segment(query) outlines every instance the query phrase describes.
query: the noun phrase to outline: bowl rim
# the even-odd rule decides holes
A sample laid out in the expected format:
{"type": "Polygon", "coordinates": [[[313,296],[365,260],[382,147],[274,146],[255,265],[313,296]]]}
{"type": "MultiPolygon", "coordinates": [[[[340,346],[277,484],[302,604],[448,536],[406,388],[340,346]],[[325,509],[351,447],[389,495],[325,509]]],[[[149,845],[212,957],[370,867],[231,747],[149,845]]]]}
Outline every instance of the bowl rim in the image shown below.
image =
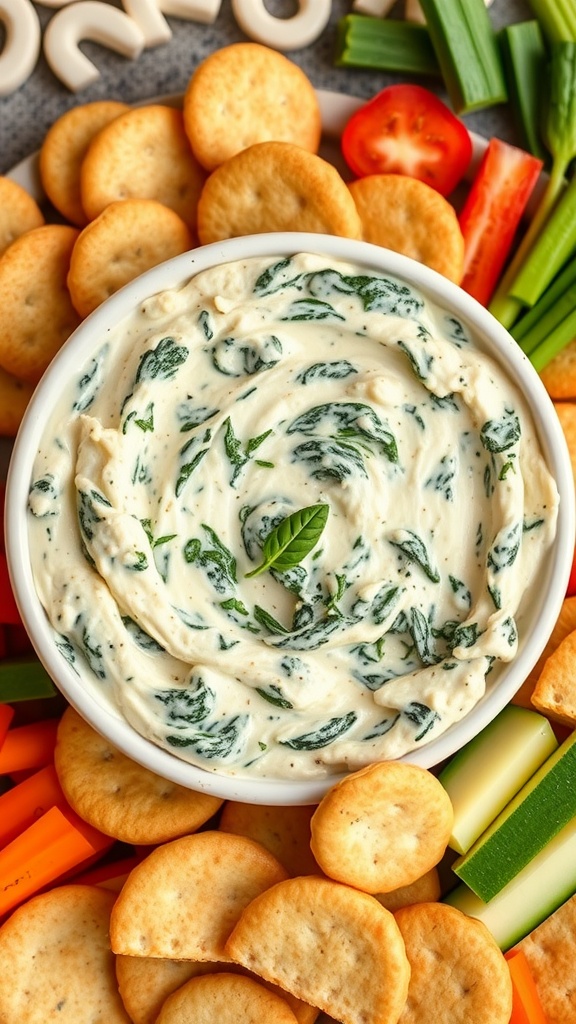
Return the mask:
{"type": "Polygon", "coordinates": [[[60,380],[78,372],[93,351],[101,346],[106,334],[145,299],[161,291],[180,286],[200,272],[218,264],[255,257],[282,258],[302,251],[369,267],[405,280],[470,326],[480,346],[493,355],[522,390],[531,409],[545,460],[556,482],[560,497],[556,538],[541,582],[536,627],[525,639],[517,657],[503,669],[503,677],[466,716],[420,750],[408,752],[400,760],[430,768],[445,760],[470,740],[504,708],[537,661],[556,622],[566,591],[574,549],[576,512],[572,468],[566,440],[551,399],[534,367],[505,328],[482,306],[458,286],[430,268],[403,255],[366,242],[322,234],[284,232],[244,236],[195,248],[146,272],[114,294],[81,323],[55,357],[34,392],[14,444],[6,482],[5,528],[7,564],[16,603],[39,659],[69,703],[100,733],[107,736],[124,754],[171,782],[225,799],[273,805],[316,804],[327,790],[347,773],[295,780],[240,777],[209,771],[186,762],[142,736],[117,713],[97,702],[92,693],[78,685],[78,677],[54,646],[49,622],[34,587],[25,514],[33,464],[44,425],[61,391],[60,380]]]}

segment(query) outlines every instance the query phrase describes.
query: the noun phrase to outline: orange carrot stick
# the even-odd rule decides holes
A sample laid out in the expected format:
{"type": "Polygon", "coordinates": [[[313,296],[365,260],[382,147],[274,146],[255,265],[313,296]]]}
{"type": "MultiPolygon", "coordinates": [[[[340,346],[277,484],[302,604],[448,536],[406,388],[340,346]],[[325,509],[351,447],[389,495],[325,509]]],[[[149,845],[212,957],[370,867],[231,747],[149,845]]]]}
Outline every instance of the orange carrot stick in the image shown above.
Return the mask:
{"type": "Polygon", "coordinates": [[[0,748],[1,748],[5,740],[9,727],[14,716],[14,710],[9,704],[0,704],[0,748]]]}
{"type": "Polygon", "coordinates": [[[0,852],[0,916],[8,912],[47,885],[55,880],[66,871],[98,852],[103,852],[113,843],[112,839],[83,822],[68,808],[65,813],[58,807],[53,807],[0,852]]]}
{"type": "Polygon", "coordinates": [[[53,806],[66,807],[66,801],[62,791],[53,765],[49,765],[31,775],[0,797],[0,846],[6,846],[21,833],[53,806]]]}
{"type": "Polygon", "coordinates": [[[530,970],[527,958],[522,950],[511,949],[506,954],[513,987],[513,1009],[509,1024],[548,1024],[542,1007],[535,982],[530,970]]]}
{"type": "Polygon", "coordinates": [[[52,761],[56,739],[58,719],[46,719],[9,730],[0,750],[0,774],[8,774],[23,769],[43,767],[52,761]]]}

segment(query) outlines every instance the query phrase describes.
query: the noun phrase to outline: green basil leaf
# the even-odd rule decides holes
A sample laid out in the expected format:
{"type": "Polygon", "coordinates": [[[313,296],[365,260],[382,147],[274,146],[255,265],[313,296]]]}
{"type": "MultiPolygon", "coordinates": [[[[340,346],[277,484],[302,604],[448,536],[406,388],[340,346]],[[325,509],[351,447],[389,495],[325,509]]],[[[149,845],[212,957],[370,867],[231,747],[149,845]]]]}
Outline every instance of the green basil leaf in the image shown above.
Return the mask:
{"type": "Polygon", "coordinates": [[[281,521],[267,536],[263,545],[263,561],[260,566],[245,575],[251,577],[258,575],[272,567],[278,571],[284,572],[297,566],[314,547],[320,538],[328,518],[329,508],[328,504],[316,504],[296,511],[281,521]]]}

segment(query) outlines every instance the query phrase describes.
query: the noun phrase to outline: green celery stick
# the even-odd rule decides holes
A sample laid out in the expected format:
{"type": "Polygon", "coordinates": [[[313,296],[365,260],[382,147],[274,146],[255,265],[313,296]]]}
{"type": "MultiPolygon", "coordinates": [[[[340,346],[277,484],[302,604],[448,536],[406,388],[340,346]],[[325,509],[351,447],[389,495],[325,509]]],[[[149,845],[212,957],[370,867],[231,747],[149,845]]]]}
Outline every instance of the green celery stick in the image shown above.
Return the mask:
{"type": "Polygon", "coordinates": [[[572,312],[567,315],[545,338],[530,354],[529,358],[535,368],[539,372],[564,348],[576,337],[576,308],[573,307],[572,312]]]}
{"type": "Polygon", "coordinates": [[[522,140],[523,147],[545,163],[549,162],[549,154],[543,144],[541,132],[542,110],[542,83],[546,74],[547,56],[542,33],[538,21],[534,19],[506,26],[499,34],[508,89],[515,120],[522,140]]]}
{"type": "Polygon", "coordinates": [[[506,102],[508,98],[502,60],[496,36],[483,0],[420,0],[430,36],[453,108],[457,114],[463,114],[481,108],[506,102]]]}
{"type": "Polygon", "coordinates": [[[555,161],[561,165],[565,174],[569,164],[576,154],[576,42],[560,42],[552,46],[550,66],[550,89],[547,114],[543,129],[544,140],[555,161]]]}
{"type": "Polygon", "coordinates": [[[528,0],[530,7],[538,20],[549,43],[564,41],[576,41],[576,7],[573,0],[528,0]]]}
{"type": "Polygon", "coordinates": [[[32,699],[53,697],[57,692],[50,677],[39,661],[35,660],[6,660],[2,659],[0,663],[0,703],[13,703],[32,699]]]}
{"type": "Polygon", "coordinates": [[[566,188],[566,175],[569,165],[576,155],[576,43],[562,42],[553,45],[551,49],[550,78],[550,94],[543,136],[552,157],[552,167],[546,187],[531,223],[495,292],[489,306],[490,311],[507,329],[513,325],[525,305],[533,306],[571,254],[570,237],[571,221],[561,222],[573,216],[574,206],[573,198],[569,197],[570,187],[566,188]],[[564,243],[561,255],[554,252],[559,239],[564,243]],[[546,261],[549,250],[557,257],[548,266],[546,261]]]}
{"type": "Polygon", "coordinates": [[[425,26],[403,21],[351,14],[339,20],[335,62],[336,66],[360,67],[418,75],[440,76],[440,70],[428,32],[425,26]]]}
{"type": "Polygon", "coordinates": [[[553,329],[576,304],[576,260],[571,260],[543,294],[540,299],[512,328],[510,332],[523,350],[528,354],[542,341],[547,332],[553,329]]]}
{"type": "Polygon", "coordinates": [[[544,229],[531,247],[526,259],[522,264],[509,289],[510,295],[524,305],[533,306],[548,287],[554,278],[576,251],[576,178],[573,178],[550,215],[544,229]]]}

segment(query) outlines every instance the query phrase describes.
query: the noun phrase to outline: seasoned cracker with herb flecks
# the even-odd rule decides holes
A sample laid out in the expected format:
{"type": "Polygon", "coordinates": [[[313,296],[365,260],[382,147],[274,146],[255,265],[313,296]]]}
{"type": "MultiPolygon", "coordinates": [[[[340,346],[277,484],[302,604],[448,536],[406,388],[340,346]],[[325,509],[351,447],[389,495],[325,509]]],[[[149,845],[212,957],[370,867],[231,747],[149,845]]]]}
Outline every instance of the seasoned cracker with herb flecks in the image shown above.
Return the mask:
{"type": "Polygon", "coordinates": [[[131,1024],[117,989],[114,967],[114,958],[110,950],[108,935],[110,914],[116,895],[100,887],[70,884],[57,887],[34,898],[17,909],[0,928],[0,1019],[7,1024],[44,1024],[56,1020],[61,1024],[82,1024],[89,1021],[104,1021],[108,1024],[131,1024]]]}
{"type": "Polygon", "coordinates": [[[396,761],[383,761],[368,766],[345,777],[324,795],[311,820],[311,848],[321,868],[329,877],[373,894],[388,892],[413,883],[440,861],[447,847],[453,823],[453,811],[450,799],[442,785],[432,773],[420,767],[396,761]]]}
{"type": "Polygon", "coordinates": [[[193,791],[162,778],[129,758],[111,744],[82,719],[73,708],[69,706],[60,721],[55,752],[55,765],[59,780],[68,802],[83,819],[106,834],[127,843],[150,845],[164,842],[196,831],[218,811],[223,801],[208,794],[193,791]]]}
{"type": "Polygon", "coordinates": [[[218,49],[202,61],[191,76],[184,98],[184,125],[194,153],[202,166],[211,171],[239,152],[256,143],[272,140],[288,142],[315,153],[320,145],[321,119],[318,98],[308,77],[295,63],[277,51],[257,43],[243,42],[218,49]]]}
{"type": "Polygon", "coordinates": [[[470,918],[455,908],[439,903],[424,903],[399,909],[395,915],[404,943],[411,971],[406,1004],[397,1024],[509,1024],[512,1008],[512,985],[507,964],[497,944],[483,923],[470,918]]]}
{"type": "Polygon", "coordinates": [[[226,953],[235,961],[333,1016],[345,1024],[396,1024],[405,1002],[410,971],[401,936],[393,915],[370,896],[355,889],[318,876],[306,876],[288,880],[273,887],[252,901],[241,916],[226,945],[226,953]]]}
{"type": "Polygon", "coordinates": [[[114,908],[110,929],[112,949],[117,953],[180,959],[223,961],[229,959],[224,948],[228,936],[246,906],[261,892],[287,877],[287,873],[273,855],[251,839],[215,831],[205,831],[181,838],[157,848],[130,873],[114,908]]]}

